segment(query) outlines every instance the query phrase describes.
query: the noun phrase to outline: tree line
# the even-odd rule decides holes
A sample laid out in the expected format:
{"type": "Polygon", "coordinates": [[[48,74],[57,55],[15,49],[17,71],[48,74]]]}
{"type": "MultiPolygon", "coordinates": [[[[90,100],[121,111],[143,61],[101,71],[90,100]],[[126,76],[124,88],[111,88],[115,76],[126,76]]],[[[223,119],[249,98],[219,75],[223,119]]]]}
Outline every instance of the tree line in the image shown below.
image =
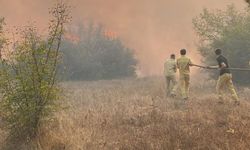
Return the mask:
{"type": "Polygon", "coordinates": [[[137,61],[134,54],[134,50],[129,48],[117,37],[110,37],[107,35],[105,35],[105,30],[103,26],[99,24],[95,24],[91,22],[85,24],[81,23],[77,24],[72,27],[68,28],[67,34],[72,35],[74,39],[70,38],[64,38],[62,47],[63,59],[62,63],[60,67],[62,78],[65,80],[89,80],[110,79],[136,76],[136,69],[137,61]]]}

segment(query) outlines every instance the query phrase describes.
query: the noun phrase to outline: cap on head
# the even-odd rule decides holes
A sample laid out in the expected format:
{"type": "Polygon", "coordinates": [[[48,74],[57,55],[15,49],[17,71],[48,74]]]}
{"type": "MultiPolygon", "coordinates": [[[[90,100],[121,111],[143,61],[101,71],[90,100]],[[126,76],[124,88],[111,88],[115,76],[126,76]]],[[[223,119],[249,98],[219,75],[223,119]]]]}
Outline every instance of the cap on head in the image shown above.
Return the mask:
{"type": "Polygon", "coordinates": [[[181,55],[186,55],[186,49],[181,49],[180,52],[181,55]]]}
{"type": "Polygon", "coordinates": [[[222,54],[222,50],[220,49],[216,49],[215,52],[216,55],[221,55],[222,54]]]}
{"type": "Polygon", "coordinates": [[[170,58],[175,59],[175,54],[171,54],[170,57],[170,58]]]}

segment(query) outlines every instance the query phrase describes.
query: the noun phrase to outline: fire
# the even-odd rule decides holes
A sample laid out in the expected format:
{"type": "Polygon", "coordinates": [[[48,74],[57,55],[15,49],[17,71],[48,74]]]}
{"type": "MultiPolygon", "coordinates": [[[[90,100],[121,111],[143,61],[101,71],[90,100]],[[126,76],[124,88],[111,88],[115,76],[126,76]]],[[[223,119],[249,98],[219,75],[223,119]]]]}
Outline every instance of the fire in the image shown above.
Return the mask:
{"type": "Polygon", "coordinates": [[[109,39],[113,40],[117,39],[118,35],[117,37],[117,32],[109,30],[105,30],[103,34],[103,35],[109,39]]]}

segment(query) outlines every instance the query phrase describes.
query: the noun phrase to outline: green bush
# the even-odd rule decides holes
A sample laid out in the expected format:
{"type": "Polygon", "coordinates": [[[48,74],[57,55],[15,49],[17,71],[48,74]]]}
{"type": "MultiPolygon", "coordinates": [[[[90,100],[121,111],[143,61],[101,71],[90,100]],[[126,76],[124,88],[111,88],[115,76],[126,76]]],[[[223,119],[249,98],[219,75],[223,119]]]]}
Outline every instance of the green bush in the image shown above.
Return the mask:
{"type": "Polygon", "coordinates": [[[59,62],[60,47],[65,23],[69,22],[69,8],[66,4],[59,2],[51,9],[50,13],[53,17],[50,22],[49,31],[49,37],[45,39],[38,35],[36,28],[31,26],[27,26],[19,31],[20,40],[11,45],[11,43],[3,43],[6,45],[13,46],[13,49],[10,55],[5,59],[1,59],[0,78],[0,91],[1,95],[0,108],[1,114],[6,124],[6,126],[10,131],[7,146],[11,149],[10,147],[13,143],[18,145],[28,143],[36,137],[41,122],[46,120],[51,117],[52,113],[56,110],[58,104],[56,102],[58,99],[60,90],[57,84],[57,66],[59,62]]]}
{"type": "MultiPolygon", "coordinates": [[[[203,60],[205,64],[210,65],[217,65],[216,58],[214,51],[215,49],[220,48],[222,49],[224,54],[228,59],[231,67],[235,67],[250,68],[248,63],[250,59],[250,40],[249,42],[250,34],[250,16],[249,12],[241,12],[237,11],[233,5],[227,7],[226,11],[219,10],[215,11],[211,11],[204,9],[202,13],[197,17],[193,20],[194,28],[200,39],[198,51],[199,50],[204,59],[203,60]]],[[[250,72],[232,71],[234,76],[235,81],[240,84],[250,84],[249,75],[250,77],[250,72]]],[[[214,71],[210,73],[214,76],[214,71]]]]}
{"type": "Polygon", "coordinates": [[[79,39],[76,41],[69,39],[64,39],[63,44],[62,50],[63,54],[63,63],[61,67],[61,73],[66,80],[88,80],[109,79],[136,76],[135,67],[137,63],[132,50],[128,48],[117,38],[113,39],[108,37],[103,34],[104,30],[101,25],[97,26],[90,22],[88,25],[79,24],[70,30],[68,30],[68,34],[73,35],[79,39]]]}

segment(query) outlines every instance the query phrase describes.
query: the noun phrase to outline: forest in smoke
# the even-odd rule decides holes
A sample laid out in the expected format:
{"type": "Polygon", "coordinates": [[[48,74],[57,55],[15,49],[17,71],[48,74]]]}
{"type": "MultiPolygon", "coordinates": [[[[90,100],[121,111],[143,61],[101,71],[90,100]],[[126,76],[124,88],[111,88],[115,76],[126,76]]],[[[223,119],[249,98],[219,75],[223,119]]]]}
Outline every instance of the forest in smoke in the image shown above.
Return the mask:
{"type": "MultiPolygon", "coordinates": [[[[200,62],[200,58],[201,58],[196,50],[197,37],[193,29],[192,20],[195,16],[199,15],[203,8],[214,9],[225,9],[227,5],[234,4],[242,11],[246,6],[244,0],[190,0],[186,1],[160,0],[155,1],[145,0],[128,0],[124,1],[118,0],[110,0],[106,1],[94,0],[71,0],[67,2],[73,7],[72,14],[72,24],[75,24],[79,22],[84,23],[89,20],[98,24],[102,24],[105,28],[105,30],[111,31],[116,33],[127,47],[135,50],[136,57],[139,61],[137,66],[140,76],[157,75],[162,75],[163,69],[162,65],[170,52],[178,54],[178,52],[181,48],[185,48],[189,50],[189,54],[195,62],[200,62]]],[[[1,16],[4,16],[6,22],[9,27],[26,25],[30,21],[34,21],[41,31],[42,33],[46,27],[46,23],[49,18],[47,13],[48,9],[54,2],[50,0],[27,0],[17,1],[1,0],[1,5],[5,6],[0,9],[1,16]]]]}
{"type": "Polygon", "coordinates": [[[129,77],[136,77],[136,69],[137,61],[135,57],[134,50],[127,47],[123,43],[120,38],[113,34],[106,31],[102,25],[96,25],[92,22],[85,24],[79,24],[74,26],[74,29],[70,29],[67,31],[68,37],[66,36],[63,41],[62,50],[63,55],[62,64],[60,65],[61,75],[63,79],[68,80],[90,80],[111,79],[129,77]]]}
{"type": "MultiPolygon", "coordinates": [[[[14,1],[0,0],[0,6],[6,6],[0,9],[0,149],[7,150],[75,150],[108,149],[130,150],[201,149],[221,149],[244,150],[250,148],[250,90],[249,86],[250,66],[250,6],[250,1],[239,0],[235,1],[225,0],[194,0],[184,1],[162,0],[155,1],[143,0],[129,0],[125,1],[109,0],[102,1],[96,0],[73,0],[69,1],[33,0],[14,1]],[[181,74],[176,93],[170,97],[167,93],[166,82],[163,76],[163,62],[173,53],[179,57],[179,50],[185,47],[193,63],[204,65],[203,71],[192,69],[190,74],[181,74]],[[222,100],[216,94],[216,84],[219,70],[211,71],[208,66],[217,64],[214,52],[216,48],[221,48],[228,59],[232,67],[244,68],[247,72],[232,71],[236,92],[231,87],[231,93],[239,95],[239,101],[234,100],[225,92],[222,100]],[[183,86],[186,90],[187,97],[183,97],[183,86]],[[190,78],[190,91],[187,90],[190,78]],[[183,84],[184,76],[187,84],[183,84]]],[[[233,87],[231,74],[227,72],[225,81],[233,87]]]]}

